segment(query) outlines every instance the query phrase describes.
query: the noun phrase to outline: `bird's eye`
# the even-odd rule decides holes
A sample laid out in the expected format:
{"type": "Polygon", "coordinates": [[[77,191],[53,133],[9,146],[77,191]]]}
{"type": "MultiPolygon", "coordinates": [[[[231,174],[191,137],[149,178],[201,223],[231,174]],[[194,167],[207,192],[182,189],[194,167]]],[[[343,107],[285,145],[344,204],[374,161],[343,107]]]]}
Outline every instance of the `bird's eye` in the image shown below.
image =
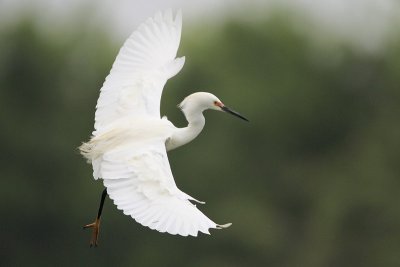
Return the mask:
{"type": "Polygon", "coordinates": [[[213,101],[214,105],[221,108],[223,105],[220,101],[214,101],[214,103],[213,101]]]}
{"type": "Polygon", "coordinates": [[[221,108],[225,105],[222,104],[222,102],[218,101],[214,101],[214,105],[221,108]]]}

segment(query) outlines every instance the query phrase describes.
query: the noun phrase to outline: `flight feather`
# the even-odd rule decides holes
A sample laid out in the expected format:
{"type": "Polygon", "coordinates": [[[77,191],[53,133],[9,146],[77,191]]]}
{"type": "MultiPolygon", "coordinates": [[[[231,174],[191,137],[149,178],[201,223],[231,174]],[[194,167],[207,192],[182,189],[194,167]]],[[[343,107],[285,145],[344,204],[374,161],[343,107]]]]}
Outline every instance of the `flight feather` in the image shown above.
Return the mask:
{"type": "Polygon", "coordinates": [[[141,25],[126,41],[120,50],[110,72],[102,86],[96,108],[95,121],[95,128],[91,140],[81,145],[80,150],[82,154],[93,166],[93,175],[95,179],[102,179],[108,194],[118,208],[141,224],[152,229],[173,234],[197,236],[198,232],[209,233],[208,228],[222,228],[227,226],[216,224],[201,212],[191,201],[202,203],[177,188],[175,183],[168,160],[165,143],[177,129],[166,118],[160,119],[160,101],[163,88],[168,79],[177,74],[182,68],[184,64],[184,57],[176,58],[181,35],[182,19],[180,10],[174,18],[171,9],[163,13],[158,13],[141,25]]]}
{"type": "Polygon", "coordinates": [[[96,108],[95,121],[95,131],[100,130],[119,119],[127,117],[160,117],[160,101],[163,88],[167,80],[178,73],[184,65],[184,57],[176,58],[176,56],[180,41],[182,24],[182,16],[179,10],[174,18],[171,9],[163,13],[157,13],[154,17],[149,19],[138,27],[125,42],[118,54],[110,72],[102,86],[96,108]]]}

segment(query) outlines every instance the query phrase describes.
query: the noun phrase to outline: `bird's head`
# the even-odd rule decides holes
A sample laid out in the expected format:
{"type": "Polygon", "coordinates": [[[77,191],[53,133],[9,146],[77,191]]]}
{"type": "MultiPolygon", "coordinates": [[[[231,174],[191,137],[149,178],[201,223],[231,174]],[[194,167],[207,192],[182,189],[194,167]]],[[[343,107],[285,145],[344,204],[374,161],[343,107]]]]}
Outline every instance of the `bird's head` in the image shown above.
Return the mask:
{"type": "Polygon", "coordinates": [[[196,92],[186,97],[178,106],[181,108],[185,115],[192,114],[198,112],[202,112],[208,109],[226,112],[242,119],[248,121],[248,119],[224,105],[216,96],[210,93],[204,92],[196,92]]]}

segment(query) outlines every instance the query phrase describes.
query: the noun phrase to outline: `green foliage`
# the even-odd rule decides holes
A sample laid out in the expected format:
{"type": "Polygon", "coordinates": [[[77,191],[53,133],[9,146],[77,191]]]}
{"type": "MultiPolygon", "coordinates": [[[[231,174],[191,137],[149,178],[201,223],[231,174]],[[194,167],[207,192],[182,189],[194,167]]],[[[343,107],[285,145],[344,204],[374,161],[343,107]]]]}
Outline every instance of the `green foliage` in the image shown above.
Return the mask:
{"type": "Polygon", "coordinates": [[[186,95],[196,91],[214,92],[226,104],[246,115],[251,120],[248,124],[221,113],[207,112],[207,124],[204,132],[189,145],[169,154],[178,187],[208,204],[199,208],[218,223],[233,222],[233,227],[222,231],[213,231],[211,237],[185,238],[163,234],[141,227],[106,201],[99,249],[88,249],[89,233],[81,231],[81,226],[94,218],[103,185],[91,179],[91,169],[77,153],[76,147],[90,136],[98,92],[118,50],[104,33],[80,26],[64,35],[44,34],[28,19],[0,33],[0,70],[1,166],[0,209],[2,216],[0,231],[2,241],[0,262],[2,266],[92,266],[325,266],[399,266],[398,245],[400,241],[399,185],[400,129],[398,122],[400,108],[400,35],[379,54],[371,55],[345,45],[320,45],[317,38],[324,38],[324,33],[306,34],[280,16],[255,24],[232,21],[214,31],[202,28],[184,33],[180,55],[187,55],[187,63],[182,72],[167,84],[161,109],[176,125],[183,126],[186,122],[176,106],[186,95]]]}

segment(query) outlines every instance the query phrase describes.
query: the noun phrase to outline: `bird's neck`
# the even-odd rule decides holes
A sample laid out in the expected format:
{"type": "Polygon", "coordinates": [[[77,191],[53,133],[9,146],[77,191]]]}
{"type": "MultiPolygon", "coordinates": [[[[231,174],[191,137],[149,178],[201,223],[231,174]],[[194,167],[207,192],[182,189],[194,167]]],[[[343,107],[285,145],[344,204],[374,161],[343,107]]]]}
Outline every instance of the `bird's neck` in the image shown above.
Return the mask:
{"type": "Polygon", "coordinates": [[[186,118],[188,122],[188,126],[184,128],[183,128],[188,136],[189,137],[191,137],[190,141],[194,139],[200,133],[204,127],[205,123],[205,119],[202,113],[199,113],[195,115],[197,116],[186,116],[186,118]]]}
{"type": "Polygon", "coordinates": [[[188,126],[187,127],[179,128],[177,130],[173,135],[167,144],[167,150],[171,150],[188,143],[198,136],[204,127],[205,123],[205,119],[202,113],[199,113],[195,114],[185,114],[185,116],[188,122],[188,126]]]}

